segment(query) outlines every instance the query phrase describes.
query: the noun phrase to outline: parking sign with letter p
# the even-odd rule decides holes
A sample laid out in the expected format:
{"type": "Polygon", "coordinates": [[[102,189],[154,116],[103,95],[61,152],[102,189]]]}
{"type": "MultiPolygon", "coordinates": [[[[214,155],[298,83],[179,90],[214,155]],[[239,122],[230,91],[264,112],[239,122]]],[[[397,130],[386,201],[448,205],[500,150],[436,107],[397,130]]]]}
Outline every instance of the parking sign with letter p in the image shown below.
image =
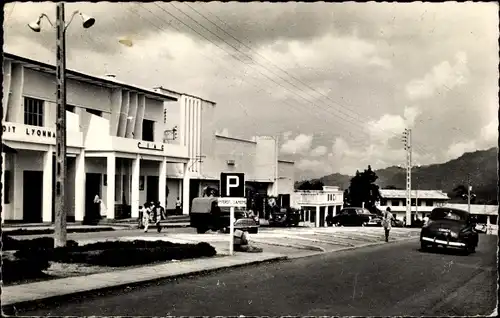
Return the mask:
{"type": "Polygon", "coordinates": [[[220,197],[245,197],[245,186],[244,173],[221,173],[220,182],[220,197]]]}

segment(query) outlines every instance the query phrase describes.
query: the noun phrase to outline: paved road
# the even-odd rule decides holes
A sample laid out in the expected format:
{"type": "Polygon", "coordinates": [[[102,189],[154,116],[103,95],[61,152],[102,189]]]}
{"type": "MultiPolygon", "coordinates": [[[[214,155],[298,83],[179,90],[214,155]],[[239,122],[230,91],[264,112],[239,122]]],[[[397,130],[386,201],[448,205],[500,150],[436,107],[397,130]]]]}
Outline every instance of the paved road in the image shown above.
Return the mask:
{"type": "Polygon", "coordinates": [[[257,266],[231,269],[199,277],[184,278],[87,297],[19,314],[24,315],[75,315],[79,316],[134,315],[148,316],[161,315],[246,315],[287,315],[392,316],[403,315],[446,316],[453,315],[466,316],[490,314],[496,305],[496,286],[497,276],[496,255],[497,237],[482,235],[477,253],[467,256],[449,252],[437,253],[420,253],[417,239],[345,251],[257,266]]]}

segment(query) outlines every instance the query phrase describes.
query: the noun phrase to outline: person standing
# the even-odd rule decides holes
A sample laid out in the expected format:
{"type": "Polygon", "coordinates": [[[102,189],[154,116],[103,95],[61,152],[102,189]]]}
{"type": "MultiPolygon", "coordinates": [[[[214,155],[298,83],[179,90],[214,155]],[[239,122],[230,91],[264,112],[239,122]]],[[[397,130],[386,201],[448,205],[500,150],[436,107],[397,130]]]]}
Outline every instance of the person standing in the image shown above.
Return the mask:
{"type": "Polygon", "coordinates": [[[426,214],[424,218],[423,219],[423,224],[424,226],[427,225],[428,221],[429,223],[429,214],[426,214]]]}
{"type": "Polygon", "coordinates": [[[182,204],[179,197],[177,197],[176,204],[176,214],[182,214],[181,210],[182,204]]]}
{"type": "Polygon", "coordinates": [[[389,233],[392,227],[392,222],[394,219],[394,217],[389,206],[387,208],[383,215],[382,222],[382,226],[384,227],[385,237],[385,241],[388,242],[389,240],[389,233]]]}

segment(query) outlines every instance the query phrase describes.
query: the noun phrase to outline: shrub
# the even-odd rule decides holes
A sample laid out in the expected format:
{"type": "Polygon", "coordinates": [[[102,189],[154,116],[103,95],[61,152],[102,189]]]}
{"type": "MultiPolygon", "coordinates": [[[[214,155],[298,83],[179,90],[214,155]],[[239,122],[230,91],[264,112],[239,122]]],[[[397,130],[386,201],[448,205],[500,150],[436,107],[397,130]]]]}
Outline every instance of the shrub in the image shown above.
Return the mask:
{"type": "MultiPolygon", "coordinates": [[[[20,240],[12,238],[6,234],[2,232],[2,248],[4,251],[11,250],[37,249],[50,249],[54,247],[54,239],[51,237],[43,237],[32,239],[20,240]]],[[[77,241],[69,240],[67,242],[67,246],[73,247],[78,245],[77,241]]]]}
{"type": "Polygon", "coordinates": [[[40,255],[30,255],[29,257],[25,257],[17,258],[19,257],[11,258],[4,255],[2,257],[2,277],[3,281],[7,283],[21,280],[42,277],[46,275],[43,271],[49,268],[50,264],[47,257],[40,257],[40,255]]]}

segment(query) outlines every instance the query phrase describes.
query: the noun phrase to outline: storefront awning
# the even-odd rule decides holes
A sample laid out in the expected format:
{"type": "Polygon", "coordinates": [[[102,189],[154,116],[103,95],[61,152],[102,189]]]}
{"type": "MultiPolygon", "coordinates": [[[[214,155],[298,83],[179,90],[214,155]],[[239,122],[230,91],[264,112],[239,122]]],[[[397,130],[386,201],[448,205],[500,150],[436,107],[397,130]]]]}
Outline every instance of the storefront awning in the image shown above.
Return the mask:
{"type": "Polygon", "coordinates": [[[5,153],[17,153],[17,151],[13,148],[9,146],[4,143],[2,143],[2,152],[5,153]]]}

